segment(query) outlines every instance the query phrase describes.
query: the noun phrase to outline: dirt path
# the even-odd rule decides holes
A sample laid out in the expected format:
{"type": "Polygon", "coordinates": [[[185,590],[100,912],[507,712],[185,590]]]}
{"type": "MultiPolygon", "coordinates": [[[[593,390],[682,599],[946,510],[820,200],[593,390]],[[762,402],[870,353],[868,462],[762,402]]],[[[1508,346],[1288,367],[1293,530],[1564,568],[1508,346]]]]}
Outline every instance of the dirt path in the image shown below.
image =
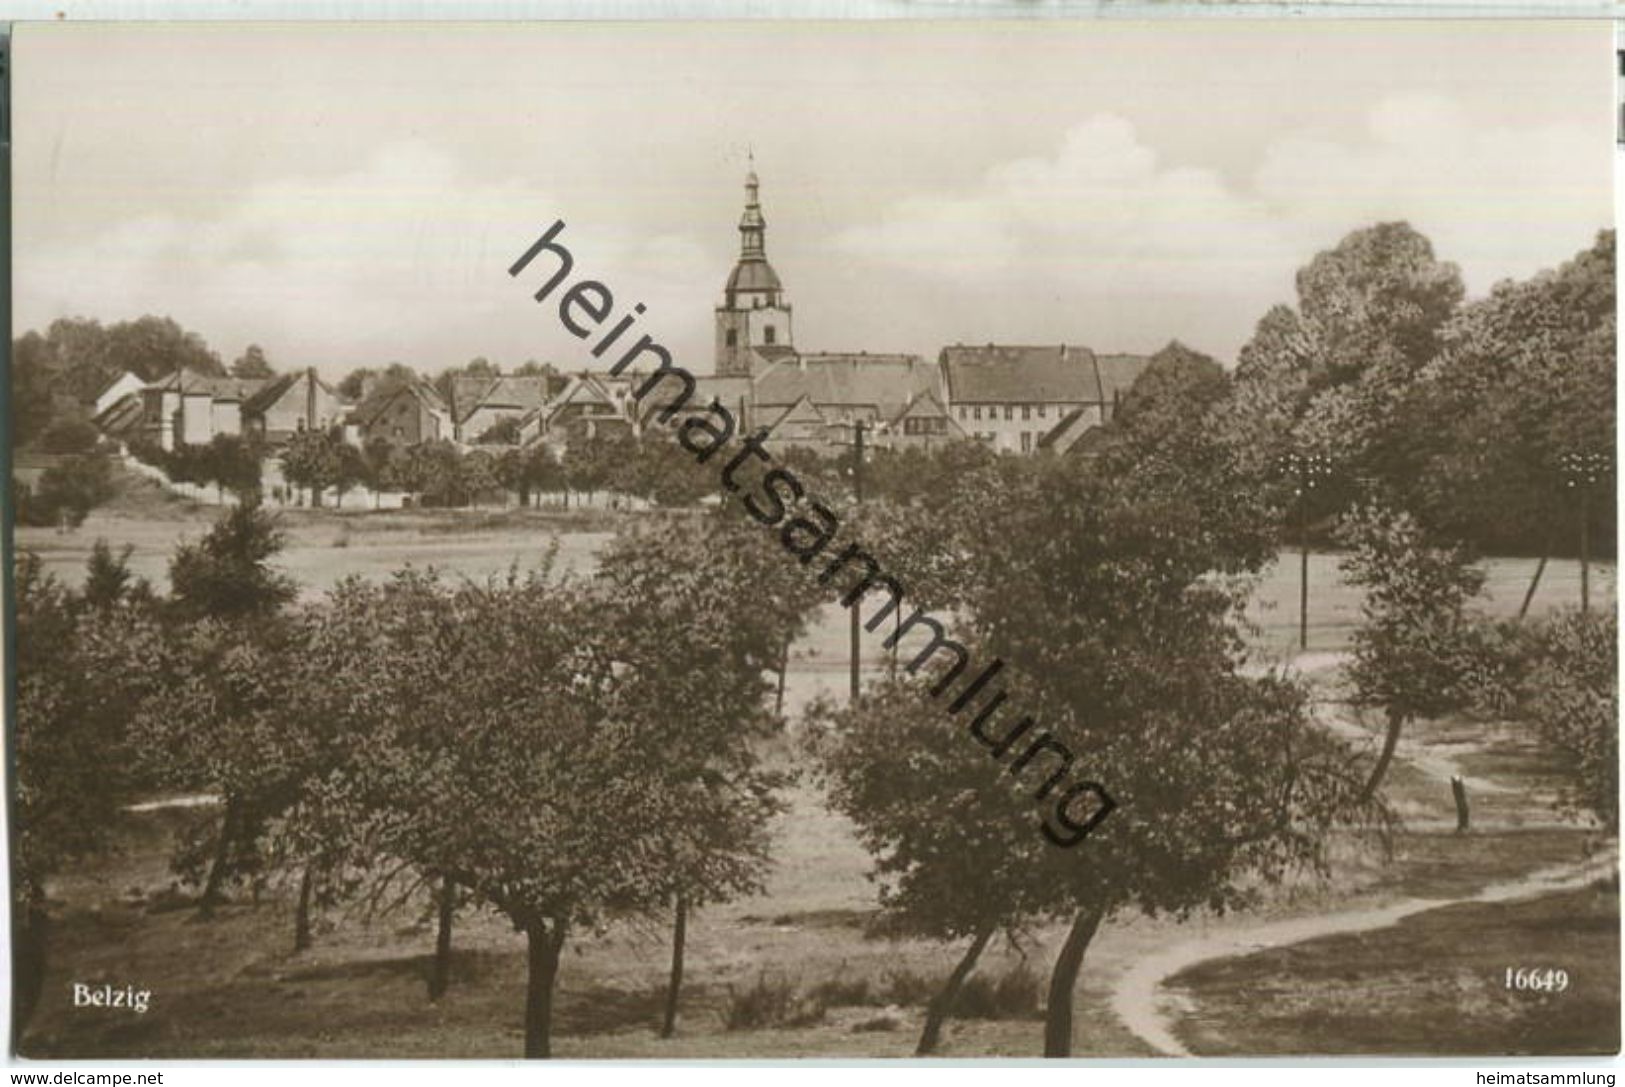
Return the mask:
{"type": "MultiPolygon", "coordinates": [[[[1164,1056],[1193,1057],[1176,1036],[1173,1028],[1188,1009],[1162,988],[1168,978],[1202,962],[1248,954],[1331,935],[1354,933],[1392,926],[1414,914],[1455,904],[1511,901],[1580,887],[1617,871],[1617,851],[1610,850],[1581,862],[1540,870],[1517,879],[1491,885],[1472,895],[1443,899],[1406,899],[1384,905],[1279,920],[1190,939],[1140,959],[1116,980],[1110,1002],[1113,1011],[1132,1032],[1164,1056]]],[[[1429,776],[1446,783],[1459,772],[1453,760],[1402,740],[1395,755],[1429,776]]],[[[1373,734],[1354,723],[1337,707],[1319,707],[1315,715],[1329,730],[1348,739],[1375,741],[1373,734]]],[[[1341,664],[1344,654],[1310,653],[1293,662],[1298,672],[1322,672],[1341,664]]],[[[1506,792],[1501,784],[1480,778],[1468,778],[1469,787],[1480,792],[1506,792]]]]}
{"type": "Polygon", "coordinates": [[[1179,1006],[1178,998],[1161,990],[1167,978],[1207,960],[1239,956],[1330,935],[1354,933],[1392,926],[1405,918],[1424,911],[1462,903],[1504,902],[1582,887],[1596,879],[1613,874],[1618,858],[1611,850],[1580,863],[1542,870],[1519,879],[1489,887],[1473,895],[1450,899],[1407,899],[1380,907],[1344,911],[1276,921],[1185,942],[1140,960],[1118,979],[1110,1003],[1115,1014],[1136,1035],[1165,1056],[1193,1056],[1174,1035],[1174,1027],[1186,1009],[1179,1006]]]}

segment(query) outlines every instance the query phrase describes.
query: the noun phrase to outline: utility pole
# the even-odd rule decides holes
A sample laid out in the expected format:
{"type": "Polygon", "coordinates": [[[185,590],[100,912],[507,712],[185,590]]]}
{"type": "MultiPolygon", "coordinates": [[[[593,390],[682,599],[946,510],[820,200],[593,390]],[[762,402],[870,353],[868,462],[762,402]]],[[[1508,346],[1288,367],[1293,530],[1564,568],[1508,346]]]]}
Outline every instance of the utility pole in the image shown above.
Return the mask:
{"type": "Polygon", "coordinates": [[[1300,550],[1300,650],[1307,650],[1308,619],[1311,494],[1330,473],[1329,458],[1319,454],[1290,452],[1281,459],[1285,473],[1295,479],[1295,495],[1299,510],[1300,550]]]}
{"type": "Polygon", "coordinates": [[[1581,583],[1581,614],[1589,613],[1590,519],[1590,501],[1592,490],[1608,475],[1609,463],[1607,455],[1594,452],[1571,451],[1560,457],[1560,466],[1566,487],[1578,492],[1579,548],[1581,583]]]}
{"type": "MultiPolygon", "coordinates": [[[[850,622],[850,702],[855,705],[860,699],[860,660],[861,644],[860,621],[860,601],[856,601],[849,610],[850,622]]],[[[863,499],[864,423],[860,418],[854,421],[854,446],[853,483],[854,505],[861,505],[863,499]]]]}

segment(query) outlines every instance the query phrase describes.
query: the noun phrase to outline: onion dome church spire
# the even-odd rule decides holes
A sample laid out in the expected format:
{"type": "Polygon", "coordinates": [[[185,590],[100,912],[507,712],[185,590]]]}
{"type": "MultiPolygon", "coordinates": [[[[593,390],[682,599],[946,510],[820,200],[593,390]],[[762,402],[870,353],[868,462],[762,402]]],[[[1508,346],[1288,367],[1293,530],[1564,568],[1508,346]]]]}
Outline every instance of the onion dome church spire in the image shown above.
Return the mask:
{"type": "Polygon", "coordinates": [[[777,275],[767,260],[765,250],[766,220],[762,213],[759,197],[759,179],[752,168],[746,178],[746,204],[739,223],[741,242],[740,256],[725,289],[725,307],[730,308],[754,308],[760,306],[779,306],[782,302],[783,288],[777,275]]]}

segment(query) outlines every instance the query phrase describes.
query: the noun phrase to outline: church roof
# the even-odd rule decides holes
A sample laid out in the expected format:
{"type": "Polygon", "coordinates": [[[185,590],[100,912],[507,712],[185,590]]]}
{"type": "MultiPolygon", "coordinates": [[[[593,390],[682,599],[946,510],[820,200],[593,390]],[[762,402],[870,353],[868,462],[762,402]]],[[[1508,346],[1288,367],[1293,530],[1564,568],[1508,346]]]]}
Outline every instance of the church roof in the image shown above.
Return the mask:
{"type": "Polygon", "coordinates": [[[775,271],[765,259],[741,259],[735,266],[727,281],[726,290],[730,292],[778,292],[783,288],[775,271]]]}
{"type": "Polygon", "coordinates": [[[756,402],[763,406],[789,406],[804,395],[815,405],[873,406],[883,418],[895,418],[917,394],[940,389],[941,372],[938,366],[911,354],[804,354],[780,361],[756,379],[756,402]]]}

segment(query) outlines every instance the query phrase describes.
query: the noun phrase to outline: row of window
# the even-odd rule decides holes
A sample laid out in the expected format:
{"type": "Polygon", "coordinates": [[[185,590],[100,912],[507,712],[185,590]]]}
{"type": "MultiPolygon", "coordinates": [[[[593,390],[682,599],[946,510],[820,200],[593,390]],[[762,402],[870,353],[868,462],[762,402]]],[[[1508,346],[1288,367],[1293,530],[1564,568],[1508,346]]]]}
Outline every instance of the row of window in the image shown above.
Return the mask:
{"type": "MultiPolygon", "coordinates": [[[[1021,453],[1031,453],[1036,445],[1037,437],[1041,432],[1033,431],[1022,431],[1019,436],[1021,453]]],[[[997,441],[997,432],[973,432],[972,437],[977,440],[991,444],[997,441]]]]}
{"type": "MultiPolygon", "coordinates": [[[[1035,417],[1041,419],[1046,417],[1046,404],[1020,405],[1020,419],[1029,420],[1035,417]]],[[[982,421],[984,408],[980,405],[967,407],[961,404],[957,410],[959,420],[982,421]]],[[[986,409],[986,419],[993,422],[999,418],[1000,405],[988,405],[986,409]]],[[[1015,417],[1016,405],[1002,405],[1003,420],[1012,421],[1015,417]]],[[[1062,413],[1057,406],[1057,417],[1062,413]]]]}

